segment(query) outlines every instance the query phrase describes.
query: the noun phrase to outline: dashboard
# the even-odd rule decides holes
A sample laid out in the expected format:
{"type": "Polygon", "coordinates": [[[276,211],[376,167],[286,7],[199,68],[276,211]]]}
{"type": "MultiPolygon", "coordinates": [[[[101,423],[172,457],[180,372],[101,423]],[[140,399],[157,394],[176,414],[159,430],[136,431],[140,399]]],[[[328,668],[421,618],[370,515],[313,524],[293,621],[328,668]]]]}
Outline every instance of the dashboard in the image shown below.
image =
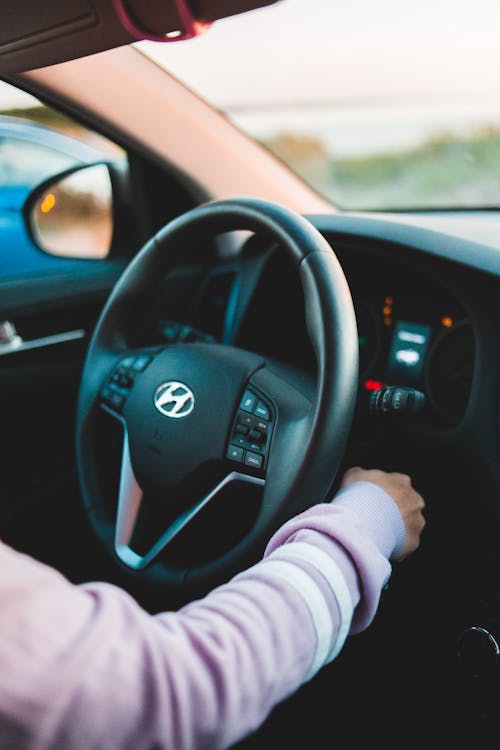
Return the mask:
{"type": "MultiPolygon", "coordinates": [[[[451,624],[458,637],[464,623],[495,622],[500,633],[500,588],[496,571],[500,571],[500,551],[496,542],[484,543],[500,526],[500,286],[500,246],[476,243],[449,230],[403,225],[391,219],[341,215],[309,217],[331,245],[343,269],[353,300],[357,321],[360,366],[356,412],[342,468],[357,465],[407,473],[426,500],[428,522],[418,576],[437,612],[448,619],[447,610],[459,609],[451,624]],[[370,395],[383,385],[415,388],[425,396],[422,414],[374,417],[369,410],[370,395]]],[[[167,280],[153,318],[162,320],[162,338],[152,334],[151,344],[200,337],[244,348],[303,372],[310,382],[316,375],[316,359],[306,331],[303,294],[297,270],[268,239],[251,236],[223,253],[216,248],[204,253],[200,248],[200,263],[167,280]],[[168,320],[181,321],[181,332],[170,338],[168,320]],[[195,300],[187,308],[184,301],[195,300]]],[[[399,593],[409,610],[413,611],[407,595],[399,593]]],[[[145,326],[140,321],[141,341],[145,326]]]]}
{"type": "MultiPolygon", "coordinates": [[[[425,395],[425,416],[429,424],[442,427],[458,425],[464,417],[472,389],[476,347],[474,329],[460,283],[454,284],[446,268],[442,272],[433,259],[416,258],[410,248],[404,253],[378,242],[351,240],[326,232],[326,236],[339,258],[349,285],[356,313],[359,349],[359,390],[361,399],[386,385],[412,387],[425,395]]],[[[246,243],[237,255],[212,267],[203,282],[192,316],[193,325],[219,341],[238,346],[281,361],[314,375],[315,361],[305,326],[303,295],[297,271],[278,250],[254,238],[246,243]]]]}
{"type": "Polygon", "coordinates": [[[365,260],[364,268],[349,274],[357,319],[360,362],[360,386],[370,393],[386,385],[399,385],[412,387],[423,392],[436,417],[450,424],[457,424],[464,415],[472,384],[474,357],[474,336],[467,312],[449,290],[421,273],[391,266],[390,272],[382,262],[372,264],[365,260]]]}
{"type": "MultiPolygon", "coordinates": [[[[341,215],[308,216],[330,243],[344,271],[353,300],[357,320],[360,368],[357,417],[353,426],[354,444],[366,443],[366,454],[351,452],[346,459],[420,475],[435,490],[437,473],[457,471],[457,492],[461,494],[479,475],[486,481],[489,510],[500,517],[497,499],[500,493],[500,343],[497,331],[500,321],[500,232],[494,218],[430,216],[341,215]],[[426,407],[416,419],[403,415],[381,426],[364,419],[370,394],[385,385],[415,388],[423,394],[426,407]],[[477,234],[481,242],[470,239],[477,234]]],[[[234,245],[200,250],[200,263],[179,270],[166,282],[150,318],[160,322],[160,330],[151,331],[150,345],[200,338],[241,347],[304,372],[310,379],[315,377],[315,357],[306,330],[303,293],[297,270],[266,237],[238,238],[234,245]]],[[[138,317],[137,322],[142,346],[147,323],[138,317]]]]}

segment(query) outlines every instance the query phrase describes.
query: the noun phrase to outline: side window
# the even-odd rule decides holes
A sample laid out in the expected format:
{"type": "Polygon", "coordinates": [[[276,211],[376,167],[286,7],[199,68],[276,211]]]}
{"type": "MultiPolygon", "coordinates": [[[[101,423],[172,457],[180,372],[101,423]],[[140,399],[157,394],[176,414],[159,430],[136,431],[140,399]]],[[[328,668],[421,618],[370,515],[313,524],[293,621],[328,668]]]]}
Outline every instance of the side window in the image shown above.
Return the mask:
{"type": "MultiPolygon", "coordinates": [[[[23,207],[28,196],[37,185],[66,170],[103,160],[121,161],[126,159],[125,153],[112,142],[42,103],[34,97],[0,80],[0,281],[10,278],[72,270],[79,272],[81,261],[45,253],[36,246],[26,228],[23,213],[23,207]]],[[[95,256],[102,259],[109,252],[107,248],[95,256]]],[[[62,255],[71,256],[73,248],[69,247],[62,255]]]]}
{"type": "MultiPolygon", "coordinates": [[[[21,132],[15,135],[9,133],[8,118],[1,117],[0,122],[0,182],[3,187],[33,186],[47,178],[78,163],[74,157],[44,144],[29,139],[33,137],[43,137],[44,133],[41,129],[32,130],[28,127],[24,128],[25,133],[21,132]]],[[[10,122],[10,131],[18,129],[16,122],[10,122]]]]}

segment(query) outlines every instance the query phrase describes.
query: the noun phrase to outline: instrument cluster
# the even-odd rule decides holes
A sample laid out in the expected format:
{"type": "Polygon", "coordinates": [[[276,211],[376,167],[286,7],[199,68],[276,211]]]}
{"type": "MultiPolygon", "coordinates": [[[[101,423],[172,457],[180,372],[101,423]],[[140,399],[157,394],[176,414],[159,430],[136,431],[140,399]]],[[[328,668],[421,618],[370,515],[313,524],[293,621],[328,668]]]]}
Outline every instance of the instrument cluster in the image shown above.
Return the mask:
{"type": "Polygon", "coordinates": [[[368,391],[375,391],[386,385],[410,386],[423,392],[437,415],[450,424],[456,424],[464,416],[472,382],[474,359],[474,340],[472,328],[463,309],[446,295],[442,300],[427,295],[417,296],[399,295],[396,288],[390,287],[369,296],[354,297],[358,328],[361,387],[368,391]]]}

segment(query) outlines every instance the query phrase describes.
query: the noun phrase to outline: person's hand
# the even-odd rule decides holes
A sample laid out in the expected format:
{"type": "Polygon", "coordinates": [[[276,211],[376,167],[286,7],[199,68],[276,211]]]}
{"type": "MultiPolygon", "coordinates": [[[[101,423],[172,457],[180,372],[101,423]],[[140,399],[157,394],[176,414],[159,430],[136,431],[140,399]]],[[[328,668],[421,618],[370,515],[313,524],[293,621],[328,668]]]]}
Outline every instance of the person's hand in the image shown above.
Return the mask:
{"type": "Polygon", "coordinates": [[[419,547],[420,537],[425,525],[425,520],[422,512],[425,506],[422,496],[412,487],[411,478],[407,475],[399,473],[390,473],[377,469],[367,470],[360,467],[352,467],[346,471],[342,478],[341,487],[345,487],[357,481],[367,481],[376,484],[388,493],[393,499],[399,508],[405,527],[405,540],[401,549],[394,559],[400,561],[412,553],[419,547]]]}

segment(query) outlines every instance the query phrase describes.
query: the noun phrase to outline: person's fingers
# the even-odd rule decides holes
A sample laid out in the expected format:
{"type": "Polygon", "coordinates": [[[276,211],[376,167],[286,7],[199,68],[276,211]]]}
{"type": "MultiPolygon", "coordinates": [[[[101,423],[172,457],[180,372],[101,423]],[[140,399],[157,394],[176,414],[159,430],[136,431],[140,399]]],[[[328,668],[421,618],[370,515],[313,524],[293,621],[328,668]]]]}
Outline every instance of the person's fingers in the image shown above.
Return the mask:
{"type": "Polygon", "coordinates": [[[413,488],[411,477],[407,474],[399,472],[387,472],[377,469],[366,470],[361,467],[355,466],[346,471],[342,479],[342,488],[358,481],[366,481],[374,483],[390,495],[398,507],[405,527],[405,539],[402,547],[398,554],[393,559],[400,561],[404,559],[417,549],[420,543],[420,538],[426,522],[423,513],[425,506],[424,497],[413,488]]]}
{"type": "Polygon", "coordinates": [[[410,475],[405,474],[396,472],[391,475],[396,479],[400,481],[404,484],[410,485],[412,484],[410,475]]]}

